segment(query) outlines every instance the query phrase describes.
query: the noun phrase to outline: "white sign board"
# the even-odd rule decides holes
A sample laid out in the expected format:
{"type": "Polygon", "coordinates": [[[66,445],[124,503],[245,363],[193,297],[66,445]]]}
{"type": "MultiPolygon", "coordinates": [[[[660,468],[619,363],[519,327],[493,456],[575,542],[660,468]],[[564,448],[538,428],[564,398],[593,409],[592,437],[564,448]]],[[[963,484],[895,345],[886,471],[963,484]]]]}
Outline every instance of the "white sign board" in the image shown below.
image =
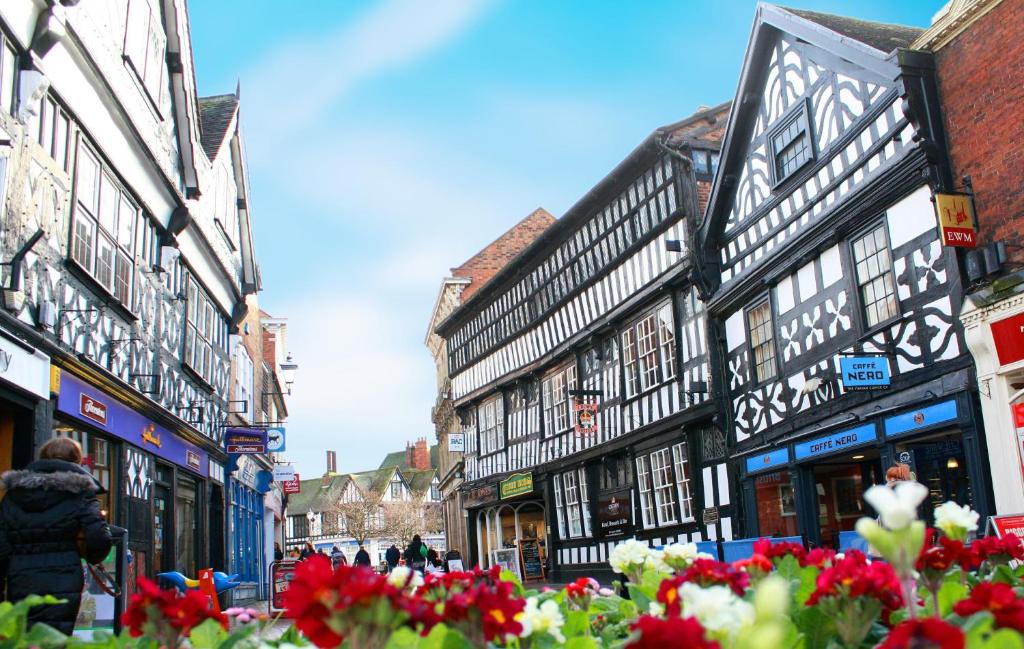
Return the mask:
{"type": "Polygon", "coordinates": [[[450,433],[448,439],[450,452],[465,452],[465,435],[462,433],[450,433]]]}
{"type": "Polygon", "coordinates": [[[273,468],[273,478],[275,482],[287,482],[293,480],[295,476],[295,470],[293,465],[285,464],[275,464],[273,468]]]}
{"type": "Polygon", "coordinates": [[[0,380],[14,385],[44,399],[49,398],[50,372],[50,360],[48,356],[2,332],[0,336],[0,380]]]}

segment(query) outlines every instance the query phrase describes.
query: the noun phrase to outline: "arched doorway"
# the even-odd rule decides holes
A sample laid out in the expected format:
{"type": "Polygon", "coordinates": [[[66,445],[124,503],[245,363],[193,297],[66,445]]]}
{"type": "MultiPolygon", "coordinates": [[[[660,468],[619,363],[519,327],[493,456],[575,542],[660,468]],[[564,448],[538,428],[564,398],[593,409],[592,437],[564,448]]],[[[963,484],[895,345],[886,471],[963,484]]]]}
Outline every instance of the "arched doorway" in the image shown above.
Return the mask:
{"type": "Polygon", "coordinates": [[[478,550],[481,566],[486,568],[494,563],[494,550],[516,548],[523,539],[536,540],[540,548],[542,561],[546,561],[548,542],[546,519],[546,509],[541,501],[527,501],[519,503],[505,503],[482,510],[477,518],[477,530],[478,550]]]}

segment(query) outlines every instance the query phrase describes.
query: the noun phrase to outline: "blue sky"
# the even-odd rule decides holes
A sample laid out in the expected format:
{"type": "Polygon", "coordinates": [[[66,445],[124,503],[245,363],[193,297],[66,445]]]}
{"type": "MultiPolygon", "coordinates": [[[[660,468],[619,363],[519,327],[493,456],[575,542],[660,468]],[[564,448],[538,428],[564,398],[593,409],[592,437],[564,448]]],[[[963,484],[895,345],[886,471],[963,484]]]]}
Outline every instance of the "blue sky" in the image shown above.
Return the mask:
{"type": "MultiPolygon", "coordinates": [[[[436,395],[434,366],[423,341],[441,278],[538,205],[559,216],[655,128],[732,97],[756,5],[749,1],[553,2],[544,0],[354,1],[191,0],[190,13],[200,95],[230,92],[241,81],[242,119],[250,168],[257,251],[263,275],[262,307],[289,320],[290,344],[300,368],[290,405],[288,453],[302,475],[313,477],[324,470],[324,450],[338,450],[339,471],[375,468],[385,454],[420,436],[433,440],[430,410],[436,395]]],[[[926,27],[941,1],[797,0],[797,6],[873,20],[926,27]]]]}

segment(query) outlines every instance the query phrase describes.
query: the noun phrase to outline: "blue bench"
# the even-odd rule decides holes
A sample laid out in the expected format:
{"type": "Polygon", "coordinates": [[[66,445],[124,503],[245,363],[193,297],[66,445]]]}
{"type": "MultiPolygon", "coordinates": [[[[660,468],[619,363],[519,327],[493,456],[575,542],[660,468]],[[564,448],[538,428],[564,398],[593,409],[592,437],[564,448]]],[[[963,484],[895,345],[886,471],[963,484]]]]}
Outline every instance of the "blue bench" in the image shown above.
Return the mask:
{"type": "MultiPolygon", "coordinates": [[[[722,542],[722,560],[726,562],[731,562],[747,558],[753,555],[753,546],[762,537],[759,537],[722,542]]],[[[767,539],[774,545],[775,544],[786,542],[803,545],[803,539],[799,536],[792,536],[790,537],[775,537],[767,539]]]]}
{"type": "Polygon", "coordinates": [[[839,552],[845,552],[848,550],[855,549],[867,554],[868,552],[868,542],[855,531],[841,531],[839,534],[839,552]]]}
{"type": "Polygon", "coordinates": [[[717,560],[720,560],[720,555],[717,541],[703,541],[695,543],[699,552],[709,554],[717,560]]]}

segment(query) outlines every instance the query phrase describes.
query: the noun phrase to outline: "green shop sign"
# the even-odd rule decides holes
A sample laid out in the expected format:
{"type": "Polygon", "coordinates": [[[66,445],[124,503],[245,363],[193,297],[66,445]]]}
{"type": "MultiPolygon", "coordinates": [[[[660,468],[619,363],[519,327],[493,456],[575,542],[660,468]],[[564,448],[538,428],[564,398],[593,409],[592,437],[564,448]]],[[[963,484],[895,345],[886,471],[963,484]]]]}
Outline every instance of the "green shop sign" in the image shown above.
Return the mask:
{"type": "Polygon", "coordinates": [[[499,484],[499,490],[500,498],[504,499],[531,493],[534,488],[532,473],[517,473],[510,476],[499,484]]]}

